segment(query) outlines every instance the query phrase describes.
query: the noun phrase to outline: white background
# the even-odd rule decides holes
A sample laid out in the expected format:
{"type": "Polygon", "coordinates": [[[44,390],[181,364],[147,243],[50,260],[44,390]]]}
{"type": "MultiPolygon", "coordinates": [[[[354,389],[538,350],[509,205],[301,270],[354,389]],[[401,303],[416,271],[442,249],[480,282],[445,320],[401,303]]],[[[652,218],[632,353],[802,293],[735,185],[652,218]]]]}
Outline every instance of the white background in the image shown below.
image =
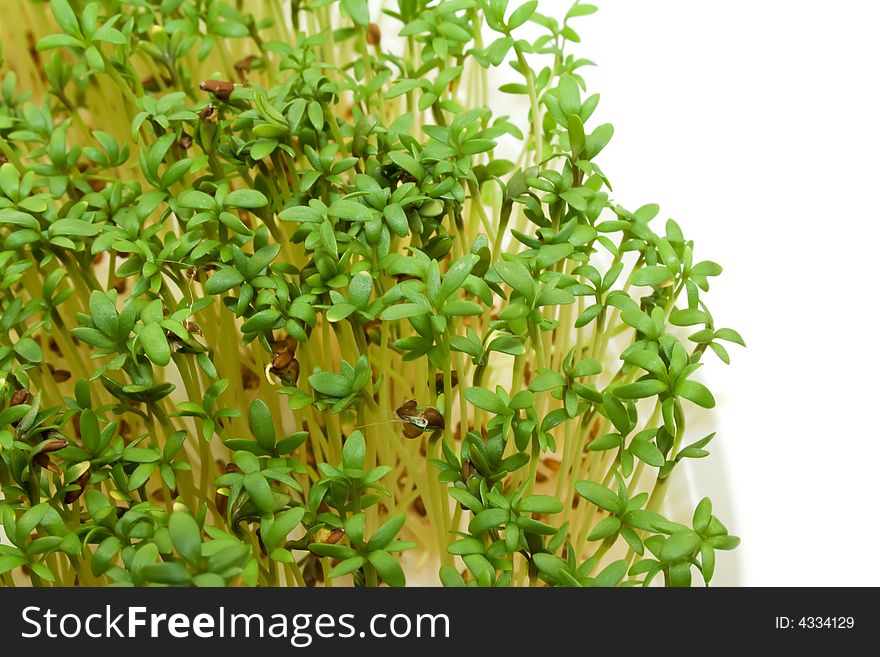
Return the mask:
{"type": "MultiPolygon", "coordinates": [[[[718,432],[711,457],[694,468],[697,489],[713,498],[717,513],[744,542],[734,556],[719,556],[718,583],[753,585],[880,585],[876,559],[880,530],[877,506],[880,454],[877,410],[880,405],[880,317],[877,287],[880,240],[880,163],[880,38],[880,3],[854,0],[741,0],[734,2],[687,0],[599,0],[600,12],[577,22],[583,41],[576,52],[600,65],[585,71],[589,90],[603,95],[593,120],[615,124],[616,135],[599,160],[615,187],[615,200],[632,209],[649,202],[661,203],[661,220],[673,216],[696,245],[697,257],[719,261],[726,269],[706,297],[718,325],[738,328],[749,348],[731,347],[732,366],[710,360],[703,373],[720,404],[714,413],[700,421],[718,432]]],[[[570,6],[566,0],[542,0],[539,11],[559,17],[570,6]]]]}
{"type": "MultiPolygon", "coordinates": [[[[720,571],[733,564],[719,583],[753,585],[880,585],[875,558],[880,531],[876,500],[880,473],[880,440],[875,411],[880,405],[877,292],[880,213],[877,190],[880,179],[880,70],[880,2],[747,0],[737,2],[606,0],[595,15],[577,20],[583,41],[576,51],[599,65],[585,71],[589,91],[603,96],[594,120],[615,124],[615,137],[598,160],[615,187],[614,199],[631,209],[652,201],[661,204],[660,222],[672,216],[695,243],[697,257],[721,262],[725,269],[706,298],[717,324],[739,329],[749,348],[731,347],[732,366],[715,361],[702,371],[720,403],[711,420],[718,434],[710,461],[697,469],[698,484],[715,499],[718,513],[743,540],[736,558],[718,562],[720,571]]],[[[544,0],[538,11],[561,16],[569,3],[544,0]]]]}

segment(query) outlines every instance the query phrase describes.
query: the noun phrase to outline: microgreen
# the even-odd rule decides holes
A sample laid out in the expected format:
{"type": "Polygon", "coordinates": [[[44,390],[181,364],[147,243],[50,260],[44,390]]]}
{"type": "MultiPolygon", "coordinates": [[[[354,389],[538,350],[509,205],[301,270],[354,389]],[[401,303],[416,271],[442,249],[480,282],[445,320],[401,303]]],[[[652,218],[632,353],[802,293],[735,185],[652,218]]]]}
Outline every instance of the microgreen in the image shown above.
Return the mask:
{"type": "Polygon", "coordinates": [[[662,515],[669,482],[685,459],[705,458],[710,440],[687,429],[692,410],[716,404],[698,372],[707,354],[729,363],[728,346],[744,340],[710,313],[704,299],[721,266],[697,259],[678,222],[659,220],[657,204],[628,211],[613,199],[611,184],[596,160],[612,139],[613,127],[591,119],[599,100],[582,72],[592,63],[571,54],[579,23],[596,8],[576,1],[561,21],[542,14],[540,2],[397,0],[377,13],[366,0],[239,3],[224,1],[15,0],[11,8],[21,20],[3,23],[0,98],[0,402],[0,577],[5,585],[406,585],[409,551],[446,586],[623,586],[711,582],[718,552],[737,546],[706,498],[691,512],[662,515]],[[513,80],[493,89],[499,68],[513,80]],[[509,99],[513,117],[493,113],[509,99]]]}

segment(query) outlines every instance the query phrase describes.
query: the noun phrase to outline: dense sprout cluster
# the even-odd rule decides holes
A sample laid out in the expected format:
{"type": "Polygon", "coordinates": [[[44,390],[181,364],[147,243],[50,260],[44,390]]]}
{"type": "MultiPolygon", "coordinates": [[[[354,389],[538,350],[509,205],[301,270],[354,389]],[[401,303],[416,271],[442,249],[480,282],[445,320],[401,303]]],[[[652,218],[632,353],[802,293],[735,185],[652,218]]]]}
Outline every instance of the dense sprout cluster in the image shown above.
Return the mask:
{"type": "Polygon", "coordinates": [[[690,584],[694,569],[709,583],[717,551],[737,546],[705,498],[684,525],[660,514],[670,479],[684,459],[704,457],[711,437],[687,437],[688,407],[715,405],[711,392],[693,377],[707,352],[729,361],[724,342],[743,343],[733,329],[717,327],[702,298],[720,266],[697,259],[675,221],[658,227],[656,204],[629,211],[612,201],[610,183],[595,161],[612,136],[612,126],[590,121],[600,97],[587,94],[580,71],[591,62],[568,55],[578,20],[596,8],[576,3],[560,21],[541,14],[535,0],[509,9],[507,0],[398,0],[372,15],[366,0],[227,1],[217,0],[19,0],[4,10],[19,14],[1,27],[6,71],[0,95],[0,520],[0,575],[6,585],[270,585],[313,586],[340,578],[356,585],[405,585],[405,574],[451,586],[690,584]],[[497,116],[490,108],[499,93],[522,104],[522,116],[497,116]],[[509,68],[517,80],[493,89],[488,80],[509,68]]]}

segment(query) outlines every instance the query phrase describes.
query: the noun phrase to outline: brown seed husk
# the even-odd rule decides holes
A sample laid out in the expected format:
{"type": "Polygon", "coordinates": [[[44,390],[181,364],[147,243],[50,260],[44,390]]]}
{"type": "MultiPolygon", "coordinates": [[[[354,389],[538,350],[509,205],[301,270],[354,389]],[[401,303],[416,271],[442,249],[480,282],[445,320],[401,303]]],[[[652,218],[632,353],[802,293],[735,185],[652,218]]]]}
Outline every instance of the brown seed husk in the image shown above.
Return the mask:
{"type": "Polygon", "coordinates": [[[406,420],[412,417],[417,417],[419,414],[416,400],[409,400],[396,410],[396,414],[402,419],[406,420]]]}
{"type": "Polygon", "coordinates": [[[413,507],[420,516],[424,517],[427,515],[427,511],[424,502],[421,497],[416,497],[412,504],[413,507]]]}
{"type": "Polygon", "coordinates": [[[47,443],[41,450],[41,453],[48,453],[60,450],[66,448],[68,445],[68,441],[63,438],[55,438],[47,443]]]}
{"type": "Polygon", "coordinates": [[[436,409],[428,406],[422,414],[422,416],[427,422],[429,427],[435,429],[445,429],[445,421],[442,414],[436,409]]]}
{"type": "Polygon", "coordinates": [[[199,121],[214,124],[218,123],[219,115],[216,109],[213,104],[208,104],[200,111],[199,116],[199,121]]]}
{"type": "Polygon", "coordinates": [[[68,381],[72,375],[69,371],[61,369],[56,369],[50,366],[51,371],[53,380],[58,383],[62,383],[68,381]]]}
{"type": "MultiPolygon", "coordinates": [[[[437,394],[441,394],[444,390],[444,376],[443,372],[438,372],[435,377],[435,390],[437,394]]],[[[451,381],[451,389],[455,388],[458,383],[458,375],[457,371],[453,370],[450,377],[451,381]]]]}
{"type": "Polygon", "coordinates": [[[421,429],[414,425],[410,424],[405,424],[403,428],[403,433],[405,437],[412,439],[419,437],[423,433],[422,429],[421,429]]]}
{"type": "Polygon", "coordinates": [[[366,34],[366,40],[369,45],[376,46],[380,44],[381,40],[381,31],[379,27],[376,23],[368,23],[366,34]]]}
{"type": "Polygon", "coordinates": [[[65,493],[64,502],[66,504],[71,504],[77,500],[83,493],[91,477],[91,473],[90,470],[86,470],[73,482],[81,487],[76,490],[70,490],[65,493]]]}
{"type": "Polygon", "coordinates": [[[215,96],[219,100],[224,101],[228,100],[235,87],[235,83],[225,80],[204,80],[199,84],[200,89],[208,92],[215,96]]]}
{"type": "Polygon", "coordinates": [[[38,464],[42,468],[50,471],[60,476],[61,472],[59,468],[53,463],[47,453],[41,452],[34,457],[33,461],[38,464]]]}

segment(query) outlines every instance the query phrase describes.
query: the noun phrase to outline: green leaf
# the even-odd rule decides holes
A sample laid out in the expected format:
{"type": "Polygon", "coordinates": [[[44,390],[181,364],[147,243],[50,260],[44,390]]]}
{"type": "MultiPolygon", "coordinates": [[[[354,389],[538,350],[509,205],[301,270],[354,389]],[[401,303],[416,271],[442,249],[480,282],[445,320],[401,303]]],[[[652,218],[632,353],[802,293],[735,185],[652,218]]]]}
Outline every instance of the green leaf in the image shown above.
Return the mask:
{"type": "Polygon", "coordinates": [[[700,559],[701,557],[701,570],[705,583],[708,585],[712,579],[714,574],[716,560],[715,557],[715,551],[712,545],[707,542],[703,542],[701,545],[700,559]]]}
{"type": "Polygon", "coordinates": [[[128,461],[139,463],[153,463],[161,459],[159,453],[155,448],[148,448],[133,446],[127,446],[123,452],[123,458],[128,461]]]}
{"type": "Polygon", "coordinates": [[[328,215],[350,221],[365,222],[371,219],[372,213],[368,207],[353,200],[341,199],[333,203],[328,209],[328,215]]]}
{"type": "Polygon", "coordinates": [[[441,305],[454,293],[460,288],[480,259],[477,255],[471,254],[466,254],[452,263],[443,278],[440,287],[435,304],[441,305]]]}
{"type": "Polygon", "coordinates": [[[632,284],[642,286],[655,286],[672,280],[674,275],[669,268],[661,265],[654,265],[645,267],[636,271],[632,277],[632,284]]]}
{"type": "Polygon", "coordinates": [[[259,445],[264,449],[268,451],[274,451],[276,442],[276,435],[271,415],[267,405],[260,399],[255,399],[250,403],[248,414],[249,426],[259,445]]]}
{"type": "Polygon", "coordinates": [[[85,45],[82,40],[73,36],[66,34],[51,34],[40,38],[36,45],[36,51],[41,52],[57,48],[72,48],[83,49],[85,45]]]}
{"type": "Polygon", "coordinates": [[[256,251],[253,256],[248,259],[247,264],[247,276],[250,280],[255,277],[267,267],[273,261],[280,251],[280,244],[270,244],[256,251]]]}
{"type": "Polygon", "coordinates": [[[357,546],[361,546],[363,541],[363,535],[365,523],[365,515],[362,513],[357,513],[345,519],[343,525],[343,529],[351,544],[357,546]]]}
{"type": "Polygon", "coordinates": [[[251,209],[256,209],[268,205],[268,200],[264,194],[256,190],[248,189],[242,189],[230,192],[224,199],[224,206],[229,207],[251,209]]]}
{"type": "Polygon", "coordinates": [[[148,463],[141,463],[137,466],[128,479],[127,488],[129,492],[135,491],[145,485],[158,466],[158,464],[154,462],[148,463]]]}
{"type": "Polygon", "coordinates": [[[188,562],[196,567],[200,564],[202,553],[201,531],[197,522],[189,513],[182,511],[175,511],[170,516],[168,522],[169,535],[176,551],[188,562]]]}
{"type": "Polygon", "coordinates": [[[345,559],[331,569],[328,575],[330,579],[342,576],[348,574],[361,568],[366,563],[366,559],[363,556],[357,555],[345,559]]]}
{"type": "Polygon", "coordinates": [[[493,66],[499,66],[505,59],[510,49],[513,45],[514,41],[511,37],[501,37],[496,40],[486,48],[485,55],[489,60],[493,66]]]}
{"type": "Polygon", "coordinates": [[[22,556],[16,555],[8,555],[0,557],[0,575],[4,574],[7,572],[27,563],[27,559],[22,556]]]}
{"type": "Polygon", "coordinates": [[[278,310],[271,308],[267,308],[251,315],[242,325],[242,332],[247,333],[255,333],[261,331],[272,329],[278,321],[281,315],[278,310]]]}
{"type": "Polygon", "coordinates": [[[425,177],[426,173],[422,165],[409,154],[401,151],[390,152],[388,157],[396,164],[420,181],[425,177]]]}
{"type": "Polygon", "coordinates": [[[20,178],[18,172],[13,164],[9,162],[4,162],[0,167],[0,188],[6,196],[11,199],[17,197],[20,185],[20,178]]]}
{"type": "Polygon", "coordinates": [[[561,75],[559,81],[556,93],[560,108],[566,117],[575,115],[579,112],[581,104],[580,97],[580,89],[578,83],[572,75],[566,73],[561,75]]]}
{"type": "Polygon", "coordinates": [[[631,427],[630,420],[626,407],[612,394],[607,392],[603,394],[603,405],[608,416],[617,430],[624,435],[630,431],[631,427]]]}
{"type": "Polygon", "coordinates": [[[698,275],[705,276],[719,276],[722,272],[722,267],[716,263],[709,261],[704,261],[697,264],[693,267],[692,272],[698,275]]]}
{"type": "Polygon", "coordinates": [[[618,497],[612,491],[597,483],[588,480],[577,482],[575,486],[576,491],[583,497],[597,506],[613,513],[620,513],[623,509],[623,505],[618,497]]]}
{"type": "Polygon", "coordinates": [[[108,337],[115,338],[117,333],[118,323],[118,313],[115,304],[105,293],[95,290],[90,294],[89,301],[89,310],[92,320],[97,328],[108,337]]]}
{"type": "Polygon", "coordinates": [[[4,427],[23,418],[30,410],[30,406],[27,404],[19,404],[0,411],[0,427],[4,427]]]}
{"type": "Polygon", "coordinates": [[[13,351],[26,361],[37,363],[42,361],[42,351],[40,347],[33,339],[27,337],[21,339],[13,345],[13,351]]]}
{"type": "Polygon", "coordinates": [[[602,436],[590,442],[588,449],[591,451],[603,451],[619,447],[621,443],[621,436],[615,433],[611,433],[602,436]]]}
{"type": "Polygon", "coordinates": [[[669,317],[669,322],[674,325],[679,326],[689,326],[699,324],[704,324],[709,322],[710,318],[708,314],[698,309],[692,308],[673,311],[669,317]]]}
{"type": "Polygon", "coordinates": [[[586,376],[593,376],[601,373],[603,368],[600,362],[592,358],[584,358],[573,366],[571,373],[572,378],[580,378],[586,376]]]}
{"type": "Polygon", "coordinates": [[[545,513],[552,514],[561,512],[563,509],[563,504],[555,497],[544,495],[532,495],[522,499],[517,508],[519,512],[536,513],[545,513]]]}
{"type": "Polygon", "coordinates": [[[653,443],[647,440],[633,440],[629,448],[632,454],[647,464],[656,467],[661,467],[666,463],[662,453],[653,443]]]}
{"type": "Polygon", "coordinates": [[[708,528],[712,515],[712,505],[711,501],[708,497],[704,497],[698,504],[694,512],[692,524],[694,530],[701,534],[704,534],[708,528]]]}
{"type": "Polygon", "coordinates": [[[442,585],[447,588],[462,588],[466,586],[464,580],[459,572],[454,568],[450,566],[442,566],[439,574],[442,585]]]}
{"type": "Polygon", "coordinates": [[[392,203],[385,206],[383,210],[383,215],[389,227],[394,234],[400,237],[406,237],[409,233],[409,225],[407,216],[401,206],[395,203],[392,203]]]}
{"type": "Polygon", "coordinates": [[[315,100],[311,100],[307,107],[307,115],[314,128],[319,131],[323,129],[324,123],[324,116],[321,104],[315,100]]]}
{"type": "Polygon", "coordinates": [[[226,581],[219,575],[209,572],[197,575],[192,578],[192,584],[197,587],[204,588],[221,588],[226,586],[226,581]]]}
{"type": "Polygon", "coordinates": [[[249,154],[252,159],[257,160],[261,160],[275,151],[278,146],[278,142],[272,139],[258,139],[250,148],[249,154]]]}
{"type": "Polygon", "coordinates": [[[48,233],[50,237],[62,236],[65,237],[91,237],[99,234],[102,229],[100,225],[95,224],[79,219],[63,218],[55,221],[48,227],[48,233]]]}
{"type": "Polygon", "coordinates": [[[574,4],[569,10],[566,15],[566,19],[589,15],[597,11],[597,6],[586,4],[574,4]]]}
{"type": "Polygon", "coordinates": [[[427,314],[431,311],[426,307],[416,303],[403,303],[390,306],[383,311],[380,318],[385,321],[393,321],[406,318],[415,317],[427,314]]]}
{"type": "Polygon", "coordinates": [[[98,577],[104,574],[111,565],[111,561],[122,546],[121,541],[114,536],[108,536],[98,546],[92,558],[92,574],[98,577]]]}
{"type": "Polygon", "coordinates": [[[719,536],[713,536],[706,540],[713,548],[723,550],[734,550],[740,543],[739,537],[726,535],[721,535],[719,536]]]}
{"type": "Polygon", "coordinates": [[[713,408],[716,403],[712,393],[702,384],[698,382],[689,380],[685,380],[678,383],[675,388],[675,394],[689,400],[704,408],[713,408]]]}
{"type": "Polygon", "coordinates": [[[602,151],[609,142],[613,135],[614,130],[612,124],[604,124],[599,126],[587,137],[585,147],[585,154],[588,159],[592,159],[602,151]]]}
{"type": "Polygon", "coordinates": [[[667,539],[660,551],[660,558],[664,561],[676,561],[691,556],[700,546],[701,540],[698,534],[691,530],[683,530],[674,533],[667,539]]]}
{"type": "MultiPolygon", "coordinates": [[[[163,161],[166,154],[176,139],[176,135],[171,133],[167,133],[156,140],[148,149],[145,155],[142,152],[142,167],[144,174],[152,178],[158,178],[158,168],[163,161]]],[[[100,60],[100,55],[95,48],[90,48],[87,53],[94,51],[100,60]]]]}
{"type": "Polygon", "coordinates": [[[379,550],[370,553],[368,557],[369,562],[375,567],[379,575],[385,583],[392,587],[403,587],[407,584],[404,573],[396,558],[384,550],[379,550]]]}
{"type": "Polygon", "coordinates": [[[372,293],[373,285],[372,277],[368,271],[360,271],[352,277],[349,284],[348,297],[348,302],[357,308],[363,308],[369,304],[369,300],[372,293]]]}
{"type": "Polygon", "coordinates": [[[475,512],[479,512],[483,510],[483,506],[478,498],[463,488],[452,487],[448,489],[449,496],[459,502],[462,506],[475,512]]]}
{"type": "Polygon", "coordinates": [[[159,323],[153,322],[144,326],[139,334],[139,340],[148,358],[157,365],[162,366],[168,365],[170,361],[170,347],[163,328],[159,323]]]}
{"type": "Polygon", "coordinates": [[[204,289],[205,293],[212,295],[220,294],[244,282],[244,278],[238,270],[226,267],[213,274],[209,280],[205,282],[204,289]]]}
{"type": "Polygon", "coordinates": [[[341,4],[344,8],[346,13],[356,25],[363,27],[369,25],[369,9],[367,0],[342,0],[341,4]]]}
{"type": "Polygon", "coordinates": [[[115,45],[123,45],[127,43],[127,40],[120,30],[104,25],[98,28],[92,36],[92,40],[109,43],[115,45]]]}
{"type": "Polygon", "coordinates": [[[502,526],[508,522],[510,518],[510,512],[504,509],[490,508],[482,511],[473,517],[470,522],[468,528],[469,533],[477,535],[484,533],[490,529],[502,526]]]}
{"type": "Polygon", "coordinates": [[[535,293],[535,285],[530,272],[526,266],[517,260],[502,260],[495,264],[495,269],[498,274],[510,287],[523,296],[531,303],[534,301],[535,293]]]}
{"type": "Polygon", "coordinates": [[[446,550],[451,554],[459,555],[478,554],[483,554],[486,550],[485,546],[482,541],[471,537],[466,537],[451,543],[446,550]]]}
{"type": "Polygon", "coordinates": [[[538,4],[538,0],[531,0],[519,6],[510,16],[507,23],[508,30],[512,30],[522,25],[531,18],[537,8],[538,4]]]}
{"type": "Polygon", "coordinates": [[[521,390],[512,397],[507,407],[514,410],[526,410],[534,407],[535,401],[535,396],[530,390],[521,390]]]}
{"type": "Polygon", "coordinates": [[[601,521],[593,528],[588,537],[588,541],[595,541],[604,539],[620,530],[621,526],[620,520],[615,516],[610,516],[605,518],[601,521]]]}
{"type": "Polygon", "coordinates": [[[31,571],[42,579],[53,583],[56,579],[55,576],[46,564],[37,562],[37,563],[31,562],[30,567],[31,571]]]}
{"type": "Polygon", "coordinates": [[[655,331],[654,323],[648,315],[636,307],[629,307],[621,312],[620,317],[626,323],[641,332],[647,335],[653,335],[655,331]]]}
{"type": "Polygon", "coordinates": [[[464,395],[467,400],[473,405],[484,410],[491,412],[497,415],[508,415],[509,412],[506,406],[496,394],[482,387],[473,387],[465,390],[464,395]]]}
{"type": "Polygon", "coordinates": [[[624,360],[629,364],[635,365],[649,372],[659,378],[665,378],[667,373],[665,364],[657,353],[643,349],[643,350],[632,351],[625,356],[624,360]]]}
{"type": "Polygon", "coordinates": [[[67,34],[74,36],[80,35],[79,23],[75,13],[67,0],[50,0],[50,7],[53,15],[60,28],[67,34]]]}
{"type": "Polygon", "coordinates": [[[446,302],[443,307],[443,313],[451,317],[460,316],[474,316],[482,314],[483,310],[481,306],[477,303],[469,300],[453,299],[446,302]]]}
{"type": "Polygon", "coordinates": [[[254,504],[261,510],[267,512],[274,512],[276,505],[271,488],[263,475],[258,472],[253,472],[243,476],[243,483],[246,490],[254,504]]]}
{"type": "Polygon", "coordinates": [[[733,342],[745,347],[745,343],[741,335],[735,330],[727,328],[722,328],[714,332],[714,338],[733,342]]]}
{"type": "Polygon", "coordinates": [[[86,327],[76,327],[71,330],[72,335],[83,342],[98,347],[106,349],[112,348],[116,345],[114,340],[102,334],[100,331],[86,327]]]}
{"type": "Polygon", "coordinates": [[[270,530],[264,538],[269,545],[276,546],[280,544],[300,523],[305,513],[305,507],[298,507],[288,510],[276,516],[270,530]]]}
{"type": "Polygon", "coordinates": [[[592,586],[597,587],[613,587],[618,585],[625,575],[629,565],[626,560],[622,559],[610,564],[593,579],[592,586]]]}
{"type": "Polygon", "coordinates": [[[341,398],[346,396],[351,393],[351,384],[345,377],[337,373],[329,372],[318,372],[308,377],[309,383],[316,392],[330,397],[341,398]]]}
{"type": "Polygon", "coordinates": [[[389,544],[400,531],[404,525],[406,520],[406,513],[401,513],[391,517],[377,530],[373,534],[367,544],[367,550],[371,551],[383,549],[389,544]]]}
{"type": "Polygon", "coordinates": [[[538,375],[530,384],[529,389],[535,392],[551,390],[558,388],[566,384],[565,378],[560,374],[552,370],[542,368],[538,370],[538,375]]]}
{"type": "Polygon", "coordinates": [[[540,571],[545,574],[554,579],[559,579],[562,572],[566,572],[566,562],[556,556],[542,552],[533,555],[533,561],[540,571]]]}
{"type": "Polygon", "coordinates": [[[21,516],[15,526],[15,542],[20,545],[24,544],[30,534],[43,520],[51,508],[48,503],[41,503],[26,510],[21,516]]]}
{"type": "Polygon", "coordinates": [[[339,303],[326,310],[325,316],[329,322],[338,322],[348,317],[358,310],[357,307],[349,303],[339,303]]]}
{"type": "Polygon", "coordinates": [[[624,522],[628,525],[641,530],[654,532],[658,531],[656,523],[664,521],[663,517],[659,514],[651,511],[635,509],[627,512],[623,517],[624,522]]]}
{"type": "Polygon", "coordinates": [[[599,316],[603,308],[602,304],[593,304],[585,309],[578,317],[575,323],[575,328],[580,328],[587,325],[599,316]]]}
{"type": "Polygon", "coordinates": [[[346,469],[359,470],[363,470],[365,459],[365,441],[363,435],[360,431],[355,431],[346,439],[343,445],[343,467],[346,469]]]}
{"type": "Polygon", "coordinates": [[[415,79],[407,79],[403,78],[394,82],[394,83],[385,95],[385,99],[390,99],[395,98],[421,87],[428,83],[415,79]]]}
{"type": "Polygon", "coordinates": [[[636,382],[619,386],[614,389],[614,393],[618,398],[625,399],[638,399],[645,398],[660,394],[667,389],[667,385],[663,382],[656,379],[645,379],[636,382]]]}
{"type": "MultiPolygon", "coordinates": [[[[492,340],[487,347],[488,351],[495,351],[515,356],[526,354],[526,349],[520,338],[513,336],[500,336],[492,340]]],[[[476,353],[472,352],[466,352],[478,358],[481,352],[477,351],[476,353]]],[[[478,349],[480,346],[479,340],[475,346],[478,349]]]]}

